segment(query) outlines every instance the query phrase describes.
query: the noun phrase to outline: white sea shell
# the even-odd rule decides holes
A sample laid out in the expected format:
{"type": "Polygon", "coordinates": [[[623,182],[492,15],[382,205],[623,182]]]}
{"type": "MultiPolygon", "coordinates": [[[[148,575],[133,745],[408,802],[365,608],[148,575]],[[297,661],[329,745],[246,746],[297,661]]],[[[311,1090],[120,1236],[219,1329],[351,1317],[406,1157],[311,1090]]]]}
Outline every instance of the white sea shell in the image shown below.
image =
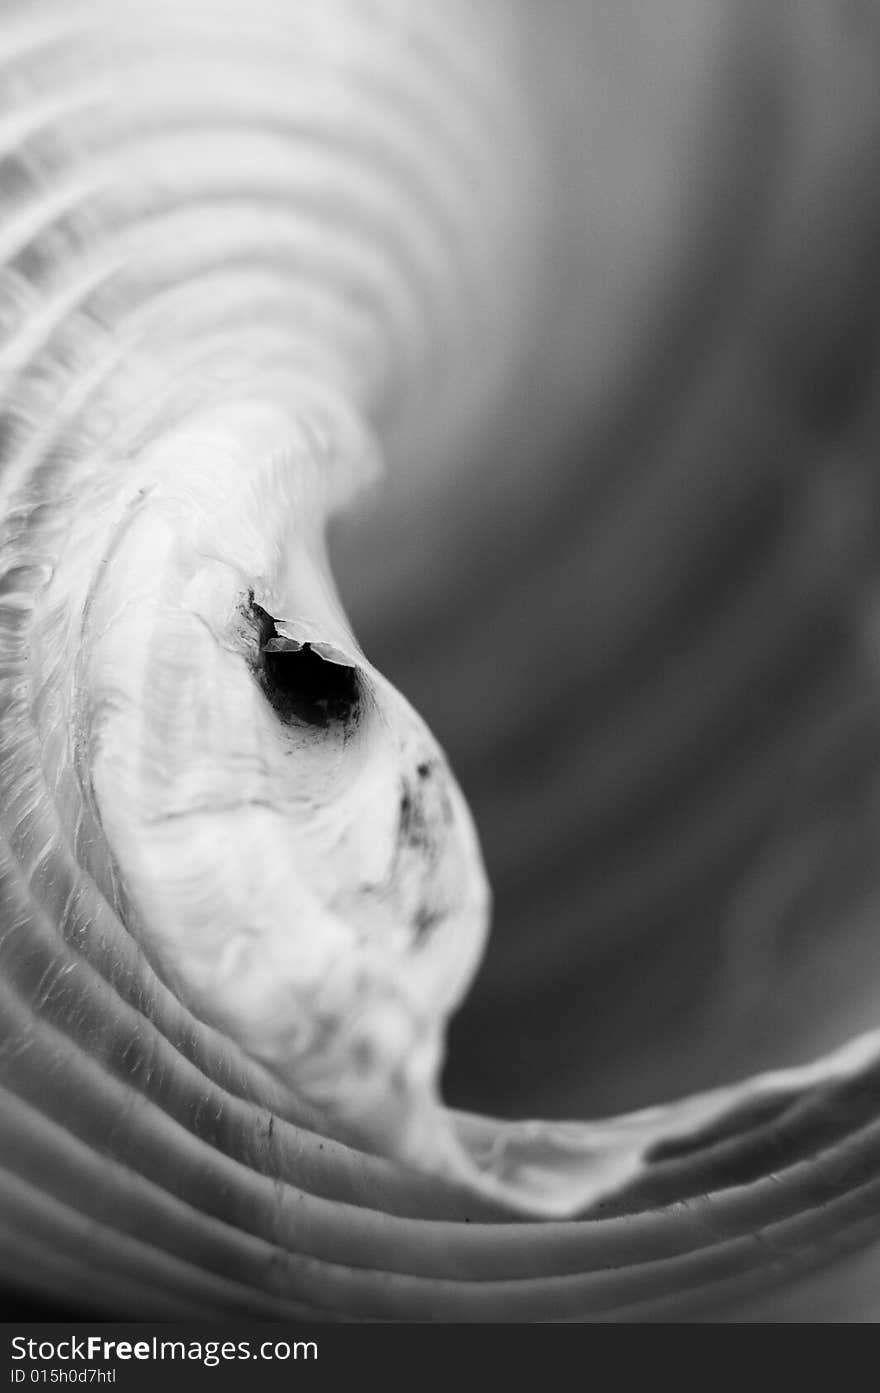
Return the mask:
{"type": "MultiPolygon", "coordinates": [[[[589,294],[577,289],[578,191],[563,194],[573,134],[571,41],[603,43],[597,16],[554,3],[548,39],[524,5],[341,0],[39,3],[3,10],[0,321],[3,387],[0,805],[2,1084],[0,1207],[4,1280],[57,1298],[73,1273],[83,1301],[117,1312],[517,1319],[680,1313],[727,1290],[748,1293],[874,1236],[872,1093],[880,1041],[858,1012],[843,1037],[821,1035],[820,1058],[598,1121],[503,1121],[444,1107],[440,1084],[447,1024],[467,993],[485,948],[490,896],[472,819],[445,756],[419,716],[361,650],[334,586],[324,531],[333,516],[352,516],[365,489],[378,499],[347,577],[358,607],[369,608],[400,572],[433,583],[425,555],[452,536],[461,563],[469,527],[449,499],[482,496],[494,530],[540,506],[538,440],[512,441],[518,399],[536,374],[528,412],[575,420],[579,395],[609,392],[613,365],[579,373],[566,365],[589,294]],[[462,460],[487,458],[486,488],[464,479],[462,460]],[[666,1204],[706,1196],[711,1221],[666,1204]],[[493,448],[517,466],[492,477],[493,448]],[[360,598],[350,579],[369,564],[360,598]]],[[[853,98],[829,129],[859,169],[877,155],[880,115],[865,70],[829,37],[818,6],[790,27],[794,50],[852,72],[853,98]]],[[[729,5],[710,19],[682,0],[695,71],[759,71],[761,45],[729,5]]],[[[621,521],[623,567],[651,524],[652,492],[684,495],[693,472],[688,452],[621,521]]],[[[547,838],[541,790],[525,789],[511,827],[526,829],[523,871],[537,876],[547,838]]],[[[582,659],[576,620],[556,634],[537,591],[531,644],[562,656],[569,677],[582,659]]],[[[494,700],[485,686],[437,660],[437,679],[465,703],[494,700]]],[[[610,599],[637,636],[650,586],[639,578],[610,599]]],[[[467,637],[489,667],[512,648],[490,625],[467,637]]],[[[542,922],[533,937],[558,968],[572,940],[542,922]]],[[[583,552],[560,547],[561,593],[577,594],[583,552]]],[[[527,1032],[529,942],[511,951],[527,1032]]],[[[737,400],[751,339],[718,369],[737,400]]],[[[712,417],[711,382],[691,405],[712,417]]],[[[422,610],[406,586],[393,603],[422,610]]],[[[690,132],[694,113],[668,98],[690,132]]],[[[677,593],[661,565],[660,595],[677,593]]],[[[565,500],[550,509],[561,535],[565,500]]]]}

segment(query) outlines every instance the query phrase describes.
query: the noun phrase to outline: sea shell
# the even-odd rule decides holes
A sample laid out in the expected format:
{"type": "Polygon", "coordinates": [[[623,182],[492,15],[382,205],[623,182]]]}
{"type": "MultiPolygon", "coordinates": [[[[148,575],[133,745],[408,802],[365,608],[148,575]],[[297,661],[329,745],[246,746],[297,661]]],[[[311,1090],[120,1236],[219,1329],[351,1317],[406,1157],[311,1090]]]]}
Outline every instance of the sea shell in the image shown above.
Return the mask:
{"type": "Polygon", "coordinates": [[[877,735],[871,594],[871,446],[876,438],[873,284],[880,219],[878,59],[856,8],[668,5],[685,49],[641,9],[507,3],[317,0],[38,3],[3,8],[0,306],[3,378],[0,615],[0,1021],[0,1275],[9,1288],[107,1314],[494,1320],[861,1312],[854,1295],[875,1240],[876,959],[869,932],[877,735]],[[449,1087],[472,1114],[439,1101],[445,1034],[484,952],[489,895],[474,827],[445,755],[381,666],[432,716],[475,798],[501,911],[484,972],[454,1034],[449,1087]],[[324,528],[332,517],[338,574],[375,665],[355,637],[333,583],[324,528]],[[493,1121],[482,1109],[537,1112],[542,1104],[577,1121],[493,1121]],[[646,964],[614,985],[637,946],[646,964]],[[634,129],[617,125],[636,91],[634,129]]]}

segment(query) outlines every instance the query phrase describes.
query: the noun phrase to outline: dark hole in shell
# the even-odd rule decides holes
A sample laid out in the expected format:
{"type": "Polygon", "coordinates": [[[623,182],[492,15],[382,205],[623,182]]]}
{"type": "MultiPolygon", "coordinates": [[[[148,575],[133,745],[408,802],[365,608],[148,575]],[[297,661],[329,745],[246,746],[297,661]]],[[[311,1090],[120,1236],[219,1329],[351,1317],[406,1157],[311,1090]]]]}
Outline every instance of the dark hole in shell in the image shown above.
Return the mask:
{"type": "Polygon", "coordinates": [[[360,700],[360,688],[356,669],[325,660],[306,642],[298,646],[278,635],[275,620],[253,600],[250,606],[259,628],[259,657],[257,672],[261,687],[276,713],[285,722],[297,721],[318,727],[326,727],[332,722],[347,724],[356,718],[360,700]]]}

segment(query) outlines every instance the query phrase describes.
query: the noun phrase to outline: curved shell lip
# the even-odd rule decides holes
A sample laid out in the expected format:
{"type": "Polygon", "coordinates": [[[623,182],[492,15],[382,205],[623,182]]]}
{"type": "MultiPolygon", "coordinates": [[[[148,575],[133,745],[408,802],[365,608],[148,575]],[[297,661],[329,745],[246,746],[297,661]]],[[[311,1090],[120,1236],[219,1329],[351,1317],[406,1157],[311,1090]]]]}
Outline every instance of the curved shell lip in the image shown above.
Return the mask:
{"type": "Polygon", "coordinates": [[[306,647],[330,664],[345,667],[355,667],[354,655],[329,642],[309,637],[310,628],[305,622],[294,620],[276,620],[276,636],[268,640],[263,649],[266,653],[299,652],[306,647]]]}
{"type": "Polygon", "coordinates": [[[271,654],[288,652],[296,653],[308,648],[326,662],[337,666],[367,670],[369,665],[356,644],[344,645],[331,641],[322,636],[322,626],[304,616],[281,618],[271,616],[255,602],[252,591],[249,597],[251,608],[263,624],[271,626],[270,636],[260,643],[260,651],[271,654]]]}

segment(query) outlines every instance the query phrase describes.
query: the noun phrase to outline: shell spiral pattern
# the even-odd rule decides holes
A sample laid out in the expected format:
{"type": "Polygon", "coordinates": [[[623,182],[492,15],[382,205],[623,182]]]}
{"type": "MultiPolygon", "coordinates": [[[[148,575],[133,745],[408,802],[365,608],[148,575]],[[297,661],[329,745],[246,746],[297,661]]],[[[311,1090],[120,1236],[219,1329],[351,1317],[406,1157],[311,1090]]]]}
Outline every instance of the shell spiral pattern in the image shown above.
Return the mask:
{"type": "MultiPolygon", "coordinates": [[[[400,518],[439,519],[426,553],[448,540],[450,490],[477,490],[460,461],[486,458],[484,499],[501,528],[500,489],[520,512],[537,429],[516,450],[499,421],[574,417],[584,384],[564,363],[585,310],[575,277],[576,190],[565,198],[567,105],[550,78],[588,9],[554,2],[541,35],[526,4],[363,0],[7,3],[0,10],[0,1118],[0,1283],[115,1315],[408,1320],[662,1319],[742,1307],[791,1282],[820,1302],[865,1271],[877,1236],[879,1039],[861,1016],[803,1061],[721,1086],[666,1089],[675,1100],[596,1122],[512,1122],[443,1107],[439,1085],[447,1023],[474,979],[486,941],[489,892],[473,824],[445,757],[421,718],[360,649],[332,581],[325,528],[374,483],[389,555],[368,546],[359,608],[368,608],[408,553],[400,518]]],[[[796,370],[826,391],[835,441],[858,419],[857,458],[870,437],[871,383],[833,397],[833,377],[872,355],[851,282],[827,290],[822,355],[804,352],[796,370]]],[[[768,66],[791,37],[761,6],[720,6],[704,44],[742,78],[768,66]]],[[[831,128],[834,159],[849,154],[847,193],[880,158],[880,109],[865,97],[877,65],[870,50],[851,61],[852,104],[831,128]]],[[[754,665],[802,603],[803,537],[787,551],[774,532],[770,550],[784,552],[766,626],[717,645],[727,664],[754,665]]],[[[871,683],[829,695],[817,678],[818,703],[845,745],[872,740],[871,683]]],[[[841,60],[822,6],[805,6],[793,64],[806,73],[841,60]]],[[[880,229],[880,200],[864,195],[841,235],[853,260],[869,260],[880,229]]],[[[511,816],[513,858],[541,879],[541,806],[511,816]]],[[[623,522],[607,529],[607,554],[631,556],[640,510],[624,490],[623,522]]],[[[531,949],[515,939],[489,951],[509,954],[495,984],[527,979],[531,949]]],[[[550,924],[538,979],[562,970],[573,940],[550,924]]],[[[639,608],[619,586],[615,624],[643,647],[639,608]]],[[[697,382],[693,419],[727,420],[713,383],[697,382]]],[[[653,487],[687,496],[693,461],[685,461],[653,487]]],[[[736,341],[720,373],[728,383],[753,356],[736,341]]],[[[844,520],[835,564],[867,530],[844,520]]],[[[673,625],[686,608],[661,574],[673,625]]],[[[780,718],[815,735],[812,710],[780,718]]],[[[735,817],[753,806],[723,789],[735,817]]],[[[577,593],[581,560],[561,583],[577,593]]],[[[722,449],[710,480],[730,473],[722,449]]],[[[565,816],[571,789],[551,793],[565,816]]],[[[406,600],[420,624],[418,584],[406,600]]]]}

